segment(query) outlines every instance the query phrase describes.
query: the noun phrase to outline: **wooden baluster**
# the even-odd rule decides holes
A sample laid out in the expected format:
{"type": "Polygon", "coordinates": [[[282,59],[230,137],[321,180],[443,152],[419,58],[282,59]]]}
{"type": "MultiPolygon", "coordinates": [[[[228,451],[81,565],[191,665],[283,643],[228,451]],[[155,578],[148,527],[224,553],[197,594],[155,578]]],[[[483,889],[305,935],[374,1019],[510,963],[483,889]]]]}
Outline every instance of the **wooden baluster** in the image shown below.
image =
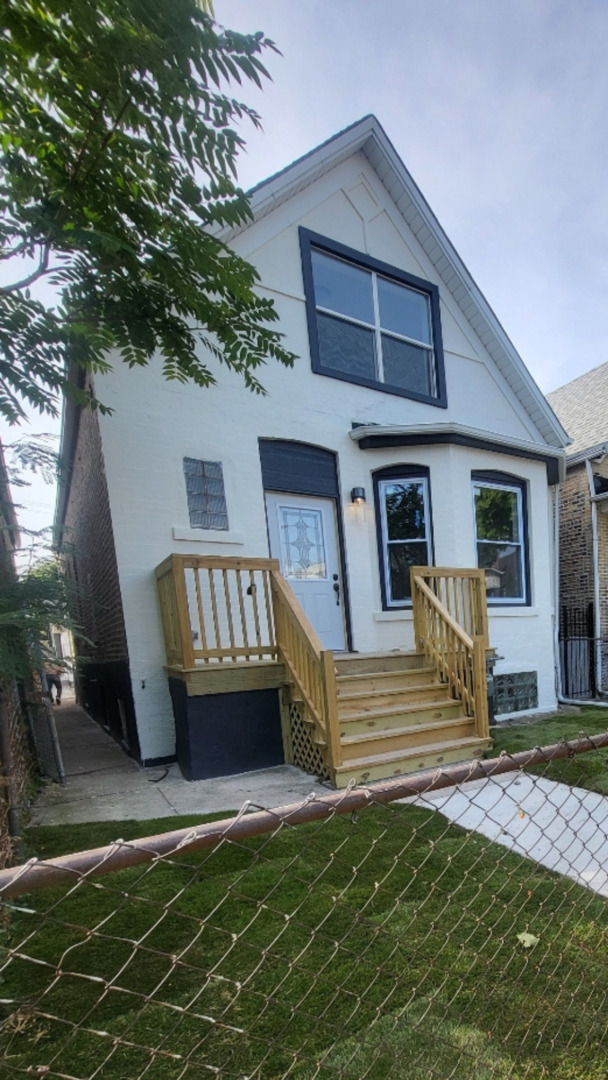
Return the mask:
{"type": "Polygon", "coordinates": [[[260,630],[260,625],[257,594],[257,587],[254,576],[253,570],[249,570],[249,575],[250,583],[249,587],[251,594],[253,605],[253,612],[255,633],[257,646],[261,647],[262,642],[260,630]]]}
{"type": "MultiPolygon", "coordinates": [[[[236,646],[232,614],[232,609],[228,576],[228,572],[225,567],[222,571],[223,585],[226,609],[229,635],[230,647],[234,650],[236,646]]],[[[237,657],[235,653],[231,658],[233,662],[237,662],[237,657]]]]}
{"type": "Polygon", "coordinates": [[[241,569],[236,570],[237,591],[241,626],[243,638],[245,660],[249,660],[251,656],[249,649],[249,640],[247,623],[242,586],[241,569]]]}
{"type": "MultiPolygon", "coordinates": [[[[213,569],[208,570],[209,587],[215,640],[215,646],[217,650],[222,649],[221,634],[218,615],[217,602],[213,569]]],[[[224,656],[219,656],[219,662],[223,662],[224,656]]]]}
{"type": "Polygon", "coordinates": [[[272,607],[270,591],[270,575],[268,571],[264,570],[262,574],[266,618],[267,622],[269,646],[270,646],[270,653],[276,646],[276,629],[273,624],[272,611],[272,607]]]}
{"type": "MultiPolygon", "coordinates": [[[[194,570],[195,588],[201,640],[201,646],[203,651],[208,650],[205,622],[204,609],[201,592],[200,579],[200,570],[198,567],[194,570]]],[[[209,663],[209,657],[204,655],[203,659],[205,663],[209,663]]]]}

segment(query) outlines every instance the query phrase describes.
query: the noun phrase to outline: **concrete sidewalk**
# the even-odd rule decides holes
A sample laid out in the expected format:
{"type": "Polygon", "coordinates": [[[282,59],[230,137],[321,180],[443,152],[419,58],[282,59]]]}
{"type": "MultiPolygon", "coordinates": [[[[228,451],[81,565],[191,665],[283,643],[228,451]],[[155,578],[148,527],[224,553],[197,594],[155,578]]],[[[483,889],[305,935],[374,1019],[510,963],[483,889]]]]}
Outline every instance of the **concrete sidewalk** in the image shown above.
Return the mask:
{"type": "Polygon", "coordinates": [[[31,821],[32,825],[55,825],[106,820],[169,818],[179,815],[238,811],[247,800],[259,807],[268,808],[304,800],[312,792],[321,793],[327,789],[316,778],[288,765],[228,777],[192,782],[185,782],[177,765],[144,769],[126,755],[110,736],[78,706],[70,701],[53,709],[66,775],[65,786],[47,781],[32,808],[31,821]]]}
{"type": "Polygon", "coordinates": [[[431,792],[411,802],[440,812],[451,822],[468,831],[474,831],[510,850],[520,854],[553,871],[561,874],[603,896],[608,896],[608,798],[598,793],[566,785],[531,773],[515,771],[499,776],[475,781],[453,788],[431,792]]]}

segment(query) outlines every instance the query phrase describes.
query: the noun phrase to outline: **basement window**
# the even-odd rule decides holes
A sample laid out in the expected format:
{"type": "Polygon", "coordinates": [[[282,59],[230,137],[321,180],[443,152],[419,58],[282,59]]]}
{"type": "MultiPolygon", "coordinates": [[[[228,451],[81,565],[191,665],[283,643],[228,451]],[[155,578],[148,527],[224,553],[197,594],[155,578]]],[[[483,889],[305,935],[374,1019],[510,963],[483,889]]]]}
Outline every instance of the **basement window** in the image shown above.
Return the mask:
{"type": "Polygon", "coordinates": [[[228,519],[223,476],[222,463],[195,459],[184,457],[183,463],[190,522],[190,527],[213,530],[228,530],[228,519]]]}

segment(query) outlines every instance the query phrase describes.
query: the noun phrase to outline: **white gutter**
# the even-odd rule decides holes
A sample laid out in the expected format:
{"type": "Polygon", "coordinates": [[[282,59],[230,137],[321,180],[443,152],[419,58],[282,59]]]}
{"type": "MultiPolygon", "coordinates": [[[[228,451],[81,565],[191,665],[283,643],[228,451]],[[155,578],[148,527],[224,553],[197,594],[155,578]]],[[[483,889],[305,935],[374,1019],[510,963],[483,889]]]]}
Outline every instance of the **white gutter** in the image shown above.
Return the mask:
{"type": "Polygon", "coordinates": [[[365,438],[377,436],[390,436],[427,437],[453,435],[461,437],[493,442],[513,450],[535,455],[554,458],[558,464],[560,482],[565,479],[566,461],[565,450],[545,443],[538,443],[466,425],[453,421],[430,424],[408,425],[368,424],[354,427],[349,433],[352,440],[359,442],[365,438]]]}

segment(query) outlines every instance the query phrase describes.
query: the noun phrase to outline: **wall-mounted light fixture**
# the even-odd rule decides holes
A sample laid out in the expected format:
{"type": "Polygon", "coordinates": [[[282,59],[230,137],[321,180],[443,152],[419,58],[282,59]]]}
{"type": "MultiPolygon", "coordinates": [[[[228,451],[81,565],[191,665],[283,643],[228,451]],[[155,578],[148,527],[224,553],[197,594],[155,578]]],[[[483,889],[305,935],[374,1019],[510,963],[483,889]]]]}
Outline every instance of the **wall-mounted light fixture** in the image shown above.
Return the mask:
{"type": "Polygon", "coordinates": [[[366,502],[366,495],[364,487],[354,487],[351,491],[351,499],[354,504],[362,504],[366,502]]]}

